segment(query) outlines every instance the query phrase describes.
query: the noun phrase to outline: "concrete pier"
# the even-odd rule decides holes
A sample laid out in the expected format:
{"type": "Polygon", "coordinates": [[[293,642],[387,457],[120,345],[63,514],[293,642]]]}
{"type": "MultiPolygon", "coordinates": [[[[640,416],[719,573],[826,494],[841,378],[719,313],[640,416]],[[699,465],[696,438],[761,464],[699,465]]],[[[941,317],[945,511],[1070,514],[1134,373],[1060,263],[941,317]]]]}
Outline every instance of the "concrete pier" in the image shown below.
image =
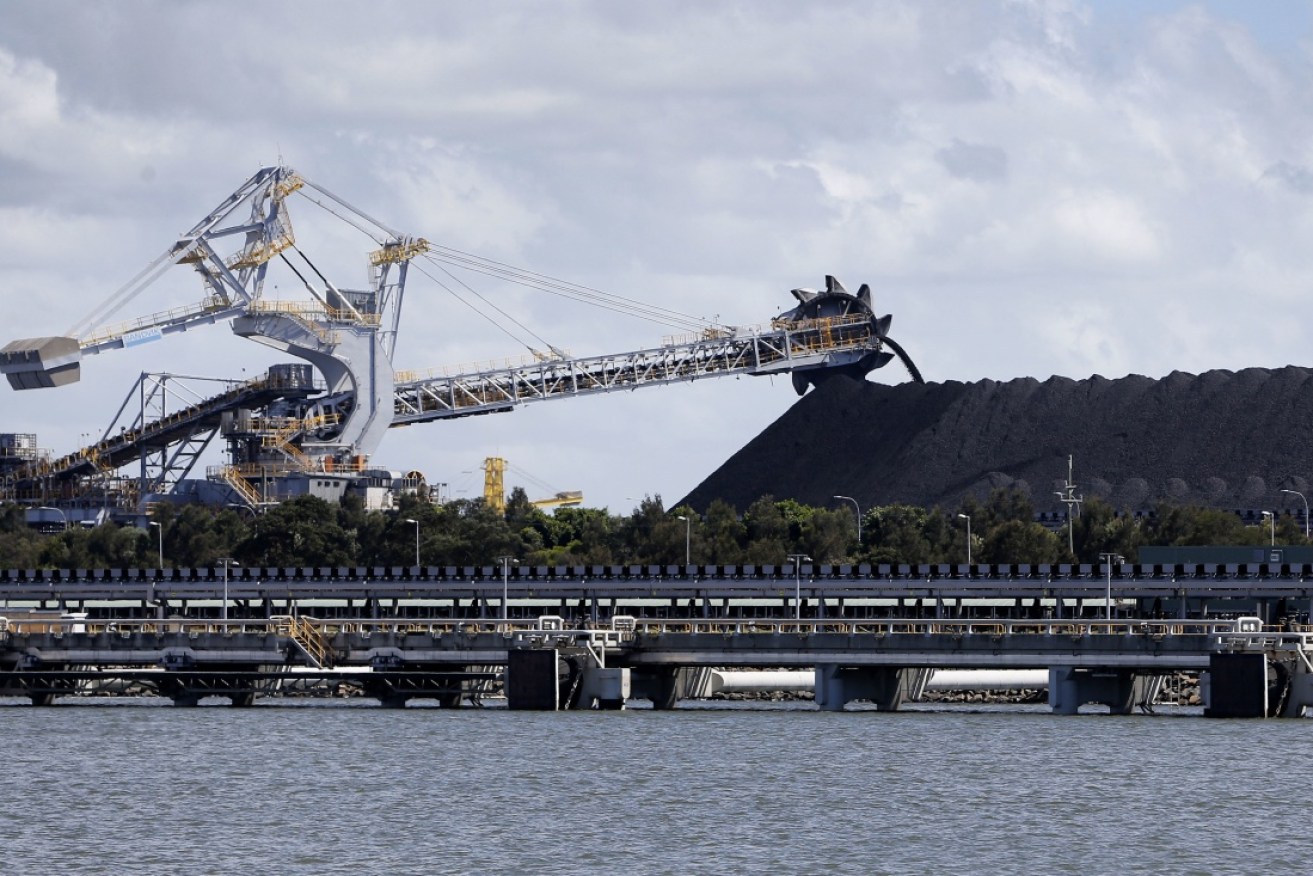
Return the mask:
{"type": "Polygon", "coordinates": [[[1067,666],[1051,668],[1049,672],[1048,701],[1054,713],[1072,715],[1076,714],[1080,706],[1090,703],[1106,705],[1112,714],[1130,714],[1137,707],[1146,712],[1151,711],[1153,701],[1161,684],[1162,676],[1141,674],[1129,669],[1088,669],[1067,666]]]}
{"type": "Polygon", "coordinates": [[[842,711],[848,703],[859,700],[869,701],[881,711],[896,711],[909,695],[918,679],[918,670],[892,667],[846,666],[827,663],[815,667],[815,702],[820,709],[827,711],[842,711]]]}

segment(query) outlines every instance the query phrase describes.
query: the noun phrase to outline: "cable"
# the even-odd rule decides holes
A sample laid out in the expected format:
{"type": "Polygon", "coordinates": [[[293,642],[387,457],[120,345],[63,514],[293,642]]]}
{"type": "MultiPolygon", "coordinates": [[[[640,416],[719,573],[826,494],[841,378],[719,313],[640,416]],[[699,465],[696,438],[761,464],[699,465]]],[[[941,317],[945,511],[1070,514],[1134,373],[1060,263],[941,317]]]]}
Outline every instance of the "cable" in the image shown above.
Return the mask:
{"type": "Polygon", "coordinates": [[[430,243],[430,251],[425,257],[437,261],[444,261],[484,274],[498,277],[545,292],[662,324],[699,330],[720,325],[715,322],[656,305],[650,304],[544,275],[444,246],[430,243]]]}
{"type": "MultiPolygon", "coordinates": [[[[447,246],[429,243],[429,252],[423,257],[436,264],[445,263],[509,281],[529,288],[658,324],[688,331],[700,331],[712,327],[723,327],[719,323],[567,281],[479,256],[447,246]]],[[[402,235],[311,180],[301,177],[306,187],[312,188],[341,207],[373,225],[395,239],[402,235]]],[[[295,192],[332,215],[356,228],[381,247],[386,242],[355,221],[308,194],[303,186],[295,192]]],[[[493,308],[543,344],[551,345],[502,310],[493,308]]],[[[472,294],[478,295],[473,289],[444,268],[444,272],[472,294]]],[[[480,299],[492,306],[485,297],[479,295],[480,299]]],[[[449,293],[455,295],[453,290],[446,288],[449,293]]]]}
{"type": "Polygon", "coordinates": [[[101,325],[150,285],[166,269],[172,266],[173,251],[169,250],[160,255],[111,295],[80,321],[69,328],[67,332],[68,337],[78,338],[84,333],[101,325]]]}
{"type": "MultiPolygon", "coordinates": [[[[476,291],[462,280],[443,267],[443,272],[455,282],[459,284],[471,294],[483,301],[486,305],[499,313],[523,331],[549,348],[558,353],[552,345],[539,335],[517,320],[501,308],[476,291]]],[[[465,302],[460,296],[420,266],[415,266],[417,271],[437,283],[468,306],[473,307],[469,302],[465,302]]],[[[516,337],[517,343],[523,344],[532,351],[532,347],[516,337]]],[[[504,327],[498,326],[503,331],[514,338],[504,327]]]]}
{"type": "MultiPolygon", "coordinates": [[[[305,185],[314,189],[355,215],[371,223],[377,228],[385,232],[390,238],[401,239],[404,235],[370,216],[321,186],[302,176],[301,178],[305,185]]],[[[319,206],[327,212],[347,222],[368,235],[380,245],[384,244],[385,240],[377,238],[352,221],[332,210],[317,200],[306,195],[302,189],[298,189],[298,194],[319,206]]]]}

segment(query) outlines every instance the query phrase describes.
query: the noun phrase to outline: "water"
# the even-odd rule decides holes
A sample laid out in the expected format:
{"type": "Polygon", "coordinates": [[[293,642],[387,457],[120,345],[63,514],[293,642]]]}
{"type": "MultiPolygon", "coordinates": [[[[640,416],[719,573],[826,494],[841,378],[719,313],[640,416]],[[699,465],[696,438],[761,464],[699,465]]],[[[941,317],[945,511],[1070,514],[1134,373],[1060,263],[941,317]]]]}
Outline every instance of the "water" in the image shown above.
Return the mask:
{"type": "Polygon", "coordinates": [[[165,700],[67,701],[43,710],[0,699],[5,764],[0,780],[0,871],[5,874],[94,873],[390,874],[1033,873],[1184,873],[1297,872],[1309,867],[1302,769],[1313,752],[1313,726],[1304,721],[1213,721],[1175,711],[1154,716],[1051,716],[1044,707],[919,708],[892,714],[815,712],[809,704],[683,708],[672,712],[513,713],[498,709],[379,709],[369,701],[268,701],[251,709],[174,709],[165,700]]]}

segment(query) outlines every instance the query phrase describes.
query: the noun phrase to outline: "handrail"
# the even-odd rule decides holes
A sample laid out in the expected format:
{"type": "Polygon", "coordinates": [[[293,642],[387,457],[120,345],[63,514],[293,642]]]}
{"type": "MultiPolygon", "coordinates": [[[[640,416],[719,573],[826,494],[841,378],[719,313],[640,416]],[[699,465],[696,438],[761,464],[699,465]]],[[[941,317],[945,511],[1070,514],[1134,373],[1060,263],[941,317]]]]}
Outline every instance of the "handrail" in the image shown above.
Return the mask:
{"type": "Polygon", "coordinates": [[[546,629],[537,622],[458,618],[437,620],[353,618],[341,619],[318,619],[305,616],[274,616],[260,619],[143,619],[137,618],[87,619],[0,617],[0,630],[16,634],[53,632],[98,635],[106,633],[197,633],[318,636],[361,635],[376,633],[450,635],[542,633],[558,636],[585,634],[611,642],[614,637],[599,635],[612,632],[645,636],[680,634],[713,636],[748,635],[949,636],[1003,637],[1176,636],[1228,637],[1243,640],[1302,644],[1313,649],[1313,632],[1289,632],[1270,627],[1260,631],[1242,629],[1240,620],[968,620],[912,619],[863,620],[815,619],[662,619],[626,618],[621,631],[605,623],[586,623],[576,628],[546,629]]]}

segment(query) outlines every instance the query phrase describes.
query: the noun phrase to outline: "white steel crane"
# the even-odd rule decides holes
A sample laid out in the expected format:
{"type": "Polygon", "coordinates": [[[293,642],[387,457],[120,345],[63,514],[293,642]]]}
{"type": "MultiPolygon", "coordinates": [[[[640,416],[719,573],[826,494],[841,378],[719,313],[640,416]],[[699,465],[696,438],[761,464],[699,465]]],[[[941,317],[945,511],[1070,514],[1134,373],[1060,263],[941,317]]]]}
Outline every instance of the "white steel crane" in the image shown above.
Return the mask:
{"type": "MultiPolygon", "coordinates": [[[[822,291],[794,289],[797,307],[760,328],[702,325],[698,332],[643,350],[574,359],[553,348],[522,366],[453,374],[394,371],[393,360],[408,272],[415,259],[436,259],[513,280],[526,278],[583,299],[605,294],[530,274],[392,231],[287,167],[262,168],[93,313],[63,336],[17,340],[0,349],[0,369],[15,389],[52,388],[78,381],[84,356],[146,343],[202,325],[230,320],[234,333],[300,358],[309,365],[276,365],[266,377],[234,386],[172,414],[149,418],[144,408],[130,426],[62,459],[37,461],[11,470],[2,477],[2,497],[51,500],[53,482],[69,493],[77,479],[141,459],[142,471],[135,501],[167,489],[185,473],[221,422],[233,463],[211,470],[211,481],[224,484],[235,499],[252,507],[290,494],[279,483],[312,472],[346,478],[364,474],[388,427],[511,409],[529,402],[733,374],[791,374],[797,392],[835,372],[861,376],[899,356],[915,381],[922,379],[905,353],[888,335],[890,316],[876,317],[867,285],[851,295],[831,276],[822,291]],[[367,290],[346,290],[332,284],[297,246],[287,205],[295,193],[369,232],[379,247],[369,255],[370,278],[367,290]],[[197,303],[113,325],[107,320],[172,266],[188,265],[201,277],[202,295],[197,303]],[[292,301],[265,296],[266,277],[275,259],[289,267],[311,299],[292,301]]],[[[630,302],[632,308],[658,310],[630,302]]]]}

